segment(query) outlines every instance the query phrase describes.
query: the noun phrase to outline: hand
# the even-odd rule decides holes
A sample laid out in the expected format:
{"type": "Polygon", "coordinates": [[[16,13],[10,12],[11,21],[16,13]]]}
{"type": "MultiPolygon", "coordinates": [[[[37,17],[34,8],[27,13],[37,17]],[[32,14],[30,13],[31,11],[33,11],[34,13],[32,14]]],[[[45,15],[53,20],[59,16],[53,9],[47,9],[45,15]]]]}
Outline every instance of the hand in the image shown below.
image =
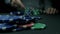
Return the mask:
{"type": "Polygon", "coordinates": [[[56,8],[49,8],[45,10],[44,13],[49,14],[54,14],[58,13],[58,9],[57,11],[56,8]]]}
{"type": "Polygon", "coordinates": [[[11,6],[15,6],[16,7],[17,6],[15,2],[17,2],[15,0],[11,0],[11,6]]]}
{"type": "Polygon", "coordinates": [[[19,7],[24,8],[25,8],[25,7],[21,1],[22,0],[12,0],[11,5],[17,7],[21,8],[19,7]]]}

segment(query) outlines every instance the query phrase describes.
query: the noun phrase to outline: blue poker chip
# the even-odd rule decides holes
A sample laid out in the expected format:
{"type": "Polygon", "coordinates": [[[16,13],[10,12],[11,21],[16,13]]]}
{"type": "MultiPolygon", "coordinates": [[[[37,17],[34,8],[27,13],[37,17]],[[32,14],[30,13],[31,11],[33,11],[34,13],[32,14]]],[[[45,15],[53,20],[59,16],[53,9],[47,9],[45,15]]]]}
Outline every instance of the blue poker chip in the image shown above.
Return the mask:
{"type": "Polygon", "coordinates": [[[30,21],[36,19],[34,20],[38,20],[42,17],[38,16],[24,16],[23,19],[27,21],[30,21]]]}
{"type": "Polygon", "coordinates": [[[24,24],[28,23],[28,21],[32,21],[33,19],[32,20],[31,16],[18,16],[20,17],[16,19],[16,16],[15,19],[12,21],[10,21],[11,23],[14,22],[12,23],[24,24]]]}
{"type": "Polygon", "coordinates": [[[35,18],[36,19],[40,19],[40,17],[34,16],[33,18],[30,16],[19,16],[7,15],[1,15],[0,18],[0,20],[8,20],[13,21],[14,19],[18,19],[27,20],[31,20],[35,18]]]}
{"type": "Polygon", "coordinates": [[[33,19],[29,16],[24,16],[23,19],[27,21],[31,20],[33,19]]]}
{"type": "Polygon", "coordinates": [[[33,19],[37,20],[41,18],[37,16],[38,17],[34,16],[33,17],[31,16],[25,16],[21,15],[21,16],[9,15],[0,15],[0,23],[11,23],[15,24],[13,23],[25,24],[29,22],[33,21],[33,19]]]}
{"type": "Polygon", "coordinates": [[[10,25],[12,23],[13,24],[17,24],[21,25],[26,24],[26,21],[21,19],[15,19],[15,20],[10,22],[10,25]]]}
{"type": "Polygon", "coordinates": [[[25,28],[21,28],[17,27],[17,28],[12,29],[12,31],[20,31],[25,30],[25,28]]]}
{"type": "Polygon", "coordinates": [[[22,17],[21,16],[17,16],[7,15],[0,15],[0,23],[4,22],[9,23],[7,22],[13,21],[17,19],[22,19],[22,17]]]}
{"type": "Polygon", "coordinates": [[[9,29],[13,27],[13,25],[11,25],[4,23],[0,23],[0,30],[5,30],[9,29]]]}
{"type": "Polygon", "coordinates": [[[42,18],[39,16],[31,16],[32,19],[36,20],[40,20],[42,18]]]}

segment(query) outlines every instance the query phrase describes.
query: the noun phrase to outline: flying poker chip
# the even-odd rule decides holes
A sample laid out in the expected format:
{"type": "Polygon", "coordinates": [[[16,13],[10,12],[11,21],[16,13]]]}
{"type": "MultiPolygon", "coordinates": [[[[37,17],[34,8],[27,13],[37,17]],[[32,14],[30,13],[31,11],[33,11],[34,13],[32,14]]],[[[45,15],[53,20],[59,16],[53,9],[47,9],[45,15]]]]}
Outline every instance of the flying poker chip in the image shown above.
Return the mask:
{"type": "Polygon", "coordinates": [[[44,24],[40,23],[36,23],[30,28],[33,29],[43,29],[47,26],[44,24]]]}

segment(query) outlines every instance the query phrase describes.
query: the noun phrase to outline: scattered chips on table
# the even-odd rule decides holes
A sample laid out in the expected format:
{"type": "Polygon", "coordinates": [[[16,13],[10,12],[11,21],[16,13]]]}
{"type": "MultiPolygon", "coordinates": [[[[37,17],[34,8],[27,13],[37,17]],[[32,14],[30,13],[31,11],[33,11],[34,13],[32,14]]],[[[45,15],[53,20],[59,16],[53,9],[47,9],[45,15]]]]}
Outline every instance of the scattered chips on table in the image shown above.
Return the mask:
{"type": "Polygon", "coordinates": [[[35,21],[40,20],[41,17],[37,15],[39,15],[38,9],[37,10],[31,10],[31,9],[27,8],[24,13],[24,11],[17,11],[17,12],[15,12],[13,11],[13,12],[10,12],[10,14],[9,15],[0,15],[0,30],[5,31],[8,30],[9,31],[11,30],[11,31],[21,31],[21,30],[29,29],[30,28],[30,29],[44,29],[46,26],[45,24],[42,24],[42,23],[35,23],[35,21]],[[32,12],[32,11],[34,11],[32,12]],[[33,13],[33,14],[32,14],[33,13]]]}

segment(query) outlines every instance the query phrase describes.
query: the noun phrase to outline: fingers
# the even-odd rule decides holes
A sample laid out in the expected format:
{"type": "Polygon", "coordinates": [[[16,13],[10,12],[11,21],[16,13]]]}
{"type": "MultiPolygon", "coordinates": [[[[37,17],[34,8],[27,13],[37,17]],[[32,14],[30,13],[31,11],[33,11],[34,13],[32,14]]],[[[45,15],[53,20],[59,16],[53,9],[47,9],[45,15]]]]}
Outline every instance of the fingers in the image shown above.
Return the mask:
{"type": "Polygon", "coordinates": [[[24,4],[20,1],[22,0],[16,0],[17,5],[22,6],[20,7],[25,8],[24,4]]]}
{"type": "Polygon", "coordinates": [[[48,9],[44,11],[44,13],[49,14],[55,14],[59,12],[54,8],[48,8],[48,9]]]}
{"type": "Polygon", "coordinates": [[[25,9],[25,7],[21,1],[22,0],[12,0],[11,3],[12,6],[21,8],[25,9]]]}
{"type": "Polygon", "coordinates": [[[49,14],[51,10],[50,9],[49,7],[46,11],[47,14],[49,14]]]}
{"type": "Polygon", "coordinates": [[[12,0],[11,3],[11,5],[13,5],[15,1],[16,0],[12,0]]]}
{"type": "Polygon", "coordinates": [[[57,12],[56,9],[53,9],[52,13],[55,14],[57,12]]]}
{"type": "Polygon", "coordinates": [[[11,6],[17,7],[16,2],[17,1],[13,0],[11,2],[11,6]]]}

